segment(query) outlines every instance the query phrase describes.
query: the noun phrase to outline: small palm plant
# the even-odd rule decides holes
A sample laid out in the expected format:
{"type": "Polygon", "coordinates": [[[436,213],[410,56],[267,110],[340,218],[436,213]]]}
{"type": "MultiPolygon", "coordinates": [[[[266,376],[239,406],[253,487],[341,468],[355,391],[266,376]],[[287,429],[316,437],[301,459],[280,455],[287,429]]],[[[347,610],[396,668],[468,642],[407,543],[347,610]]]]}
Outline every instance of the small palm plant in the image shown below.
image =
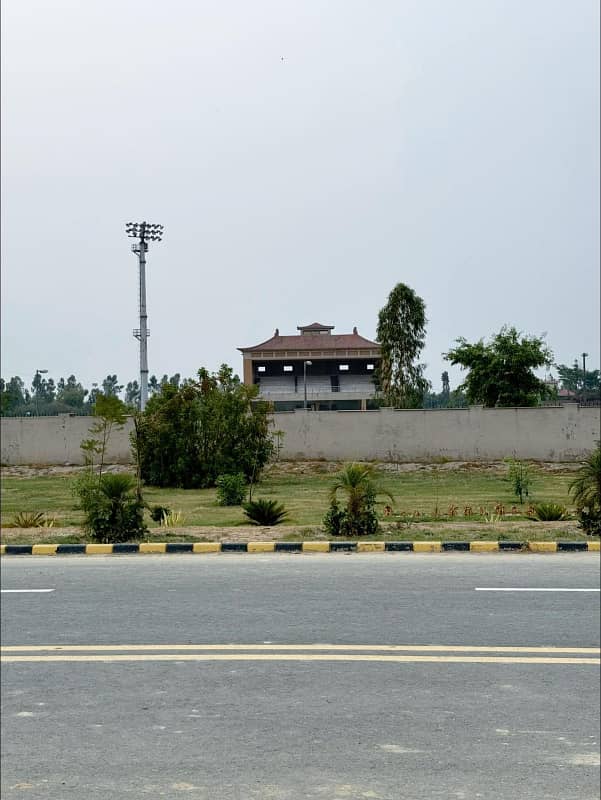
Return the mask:
{"type": "Polygon", "coordinates": [[[375,533],[379,525],[375,510],[376,498],[377,494],[383,494],[394,503],[392,495],[378,487],[372,466],[367,464],[352,463],[344,466],[336,476],[336,480],[330,491],[331,504],[329,510],[324,519],[324,525],[328,533],[335,535],[359,535],[375,533]],[[345,494],[346,502],[345,508],[341,509],[338,504],[339,493],[345,494]]]}
{"type": "Polygon", "coordinates": [[[135,479],[127,473],[106,473],[101,476],[85,473],[76,484],[75,491],[79,498],[79,507],[84,511],[84,526],[97,542],[122,542],[131,539],[139,539],[146,533],[147,529],[143,519],[144,505],[137,496],[135,479]]]}
{"type": "Polygon", "coordinates": [[[287,511],[283,505],[274,500],[259,498],[259,499],[243,504],[244,513],[252,524],[263,526],[273,526],[279,524],[285,520],[288,515],[287,511]]]}
{"type": "Polygon", "coordinates": [[[577,476],[570,484],[569,491],[578,512],[581,527],[589,534],[601,535],[601,443],[597,442],[597,448],[589,454],[578,471],[577,476]]]}

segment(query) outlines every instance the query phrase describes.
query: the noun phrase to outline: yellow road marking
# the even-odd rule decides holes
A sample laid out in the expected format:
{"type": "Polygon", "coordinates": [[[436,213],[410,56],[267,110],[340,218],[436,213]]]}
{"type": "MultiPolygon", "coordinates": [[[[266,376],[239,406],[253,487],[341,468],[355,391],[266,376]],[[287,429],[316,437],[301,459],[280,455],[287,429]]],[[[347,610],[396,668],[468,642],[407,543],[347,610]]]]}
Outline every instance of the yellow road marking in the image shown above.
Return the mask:
{"type": "Polygon", "coordinates": [[[601,542],[599,541],[590,541],[587,543],[588,547],[588,551],[595,552],[599,552],[601,549],[601,542]]]}
{"type": "Polygon", "coordinates": [[[269,654],[265,653],[204,653],[200,654],[180,653],[100,655],[96,654],[76,655],[27,655],[1,656],[0,661],[6,663],[98,662],[169,661],[307,661],[405,663],[475,663],[514,664],[545,664],[596,665],[601,664],[601,659],[594,658],[546,657],[519,657],[420,655],[340,654],[288,653],[269,654]]]}
{"type": "Polygon", "coordinates": [[[220,542],[194,542],[193,545],[193,553],[216,553],[220,552],[221,548],[220,542]]]}
{"type": "Polygon", "coordinates": [[[250,553],[274,552],[275,548],[275,542],[248,542],[247,547],[247,551],[250,553]]]}
{"type": "Polygon", "coordinates": [[[150,542],[140,543],[139,550],[140,553],[166,553],[166,543],[150,542]]]}
{"type": "Polygon", "coordinates": [[[529,541],[528,544],[528,549],[532,552],[557,552],[557,542],[541,541],[529,541]]]}
{"type": "Polygon", "coordinates": [[[302,552],[329,552],[330,545],[329,541],[314,541],[310,542],[302,542],[302,552]]]}
{"type": "Polygon", "coordinates": [[[110,543],[106,543],[102,544],[99,543],[95,544],[86,544],[86,554],[111,554],[113,550],[113,545],[110,543]]]}
{"type": "Polygon", "coordinates": [[[441,542],[427,541],[414,541],[413,544],[413,551],[418,553],[421,552],[440,552],[442,548],[441,542]]]}
{"type": "Polygon", "coordinates": [[[385,542],[368,541],[363,542],[357,542],[357,552],[385,552],[385,542]]]}
{"type": "Polygon", "coordinates": [[[499,550],[499,545],[498,541],[486,541],[483,540],[479,541],[474,541],[470,542],[470,551],[475,552],[490,552],[499,550]]]}
{"type": "Polygon", "coordinates": [[[162,651],[311,651],[353,652],[362,651],[387,652],[418,652],[505,653],[566,654],[571,653],[601,655],[601,649],[594,647],[577,647],[571,648],[547,646],[498,646],[402,645],[343,645],[321,644],[163,644],[128,645],[46,645],[6,646],[0,647],[0,653],[51,652],[162,651]]]}
{"type": "Polygon", "coordinates": [[[56,544],[34,544],[32,547],[32,555],[55,555],[58,545],[56,544]]]}

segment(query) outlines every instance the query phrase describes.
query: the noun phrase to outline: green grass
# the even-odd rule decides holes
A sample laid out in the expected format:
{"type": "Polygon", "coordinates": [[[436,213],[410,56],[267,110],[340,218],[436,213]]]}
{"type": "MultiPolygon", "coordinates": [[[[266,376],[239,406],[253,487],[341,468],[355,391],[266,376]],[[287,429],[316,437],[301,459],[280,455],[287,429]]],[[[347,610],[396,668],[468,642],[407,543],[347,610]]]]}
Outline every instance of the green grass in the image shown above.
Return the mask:
{"type": "MultiPolygon", "coordinates": [[[[448,529],[455,523],[472,522],[475,529],[482,527],[483,520],[478,512],[481,507],[492,512],[497,503],[503,504],[508,515],[504,521],[523,522],[524,527],[533,533],[544,523],[534,523],[526,519],[527,504],[520,507],[503,472],[475,466],[467,469],[446,469],[441,466],[407,472],[378,472],[380,485],[395,497],[394,516],[383,519],[383,523],[404,522],[419,511],[419,522],[432,527],[432,538],[437,538],[436,527],[442,521],[448,529]],[[467,521],[462,511],[468,505],[472,507],[474,516],[467,521]],[[455,517],[449,515],[449,506],[458,506],[455,517]],[[518,509],[516,514],[510,514],[513,505],[518,509]]],[[[16,512],[43,512],[56,519],[55,528],[79,526],[82,520],[81,513],[76,510],[72,489],[74,478],[70,476],[40,476],[36,477],[3,477],[1,489],[1,520],[3,524],[9,523],[16,512]]],[[[288,525],[318,527],[327,509],[333,475],[316,470],[307,474],[290,474],[275,464],[261,483],[253,489],[253,497],[273,498],[284,504],[289,512],[288,525]]],[[[215,489],[195,490],[160,489],[146,486],[144,496],[149,505],[162,504],[185,516],[185,526],[235,527],[249,523],[240,507],[222,507],[217,505],[215,489]]],[[[573,471],[545,472],[542,468],[533,467],[534,478],[530,502],[560,503],[570,508],[568,486],[574,475],[573,471]]],[[[412,524],[390,529],[389,538],[420,538],[427,535],[419,526],[412,524]]],[[[163,541],[175,534],[180,542],[185,534],[176,534],[149,520],[153,538],[159,534],[163,541]]],[[[475,533],[468,534],[457,525],[457,536],[475,537],[475,533]]],[[[273,530],[282,536],[285,526],[279,526],[273,530]]]]}

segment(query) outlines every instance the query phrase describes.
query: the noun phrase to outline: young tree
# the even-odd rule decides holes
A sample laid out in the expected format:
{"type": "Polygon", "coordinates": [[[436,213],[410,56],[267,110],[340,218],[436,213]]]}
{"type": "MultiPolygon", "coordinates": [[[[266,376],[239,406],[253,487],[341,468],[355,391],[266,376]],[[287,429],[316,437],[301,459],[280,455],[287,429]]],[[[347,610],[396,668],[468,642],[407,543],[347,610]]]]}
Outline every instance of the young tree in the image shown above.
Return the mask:
{"type": "Polygon", "coordinates": [[[99,476],[102,476],[109,440],[113,429],[122,429],[125,424],[127,415],[127,409],[124,403],[117,397],[113,395],[105,395],[99,392],[96,396],[94,411],[95,421],[89,430],[93,437],[82,441],[80,445],[86,456],[86,463],[92,468],[95,455],[100,455],[99,476]]]}
{"type": "Polygon", "coordinates": [[[533,374],[533,369],[551,365],[553,354],[541,337],[524,336],[513,327],[504,326],[487,345],[481,340],[471,345],[462,336],[456,340],[458,346],[445,353],[444,358],[468,371],[465,381],[459,388],[466,391],[468,401],[472,404],[482,404],[487,407],[537,406],[541,400],[551,396],[551,388],[533,374]]]}
{"type": "Polygon", "coordinates": [[[268,405],[255,400],[259,389],[242,384],[229,367],[223,364],[218,373],[211,374],[205,369],[198,370],[198,380],[185,381],[177,388],[170,380],[162,384],[160,393],[150,398],[144,412],[138,416],[134,446],[143,480],[152,485],[188,488],[201,488],[213,486],[220,475],[242,472],[247,481],[259,474],[273,452],[274,447],[269,428],[269,410],[268,405]]]}
{"type": "Polygon", "coordinates": [[[423,398],[430,386],[423,374],[425,366],[417,362],[425,343],[425,335],[426,319],[424,302],[414,291],[403,283],[398,283],[390,293],[387,303],[379,312],[377,331],[377,338],[381,347],[381,358],[377,378],[385,400],[388,404],[400,408],[418,408],[422,406],[423,398]]]}

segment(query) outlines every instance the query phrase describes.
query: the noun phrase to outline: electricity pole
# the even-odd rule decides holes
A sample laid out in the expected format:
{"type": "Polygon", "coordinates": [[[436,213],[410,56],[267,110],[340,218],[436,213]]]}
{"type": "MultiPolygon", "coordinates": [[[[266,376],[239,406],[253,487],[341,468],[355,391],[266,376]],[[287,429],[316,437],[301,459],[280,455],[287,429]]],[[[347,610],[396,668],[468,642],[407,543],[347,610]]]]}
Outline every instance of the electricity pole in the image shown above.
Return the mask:
{"type": "Polygon", "coordinates": [[[140,325],[139,329],[134,329],[133,336],[140,341],[140,410],[143,411],[146,405],[148,394],[148,375],[147,340],[150,334],[147,325],[146,294],[146,253],[148,249],[148,240],[161,241],[163,233],[163,225],[153,224],[145,222],[139,223],[127,223],[126,228],[127,236],[139,240],[132,245],[132,251],[138,255],[139,261],[139,313],[140,325]]]}

